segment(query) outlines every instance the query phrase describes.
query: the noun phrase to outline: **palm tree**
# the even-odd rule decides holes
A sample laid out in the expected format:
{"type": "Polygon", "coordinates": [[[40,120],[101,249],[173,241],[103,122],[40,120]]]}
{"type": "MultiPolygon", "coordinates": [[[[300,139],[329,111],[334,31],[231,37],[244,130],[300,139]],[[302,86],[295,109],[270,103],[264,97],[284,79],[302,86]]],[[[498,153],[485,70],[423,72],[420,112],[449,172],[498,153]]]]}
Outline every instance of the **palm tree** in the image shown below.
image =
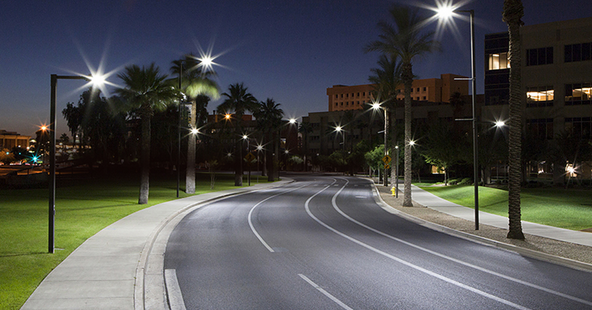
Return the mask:
{"type": "Polygon", "coordinates": [[[135,109],[139,115],[141,120],[141,180],[139,200],[139,204],[144,204],[148,203],[149,185],[150,157],[150,142],[151,138],[150,134],[151,126],[150,122],[153,111],[165,109],[167,105],[176,101],[179,95],[177,90],[166,82],[167,75],[163,75],[159,73],[159,69],[153,62],[148,68],[135,65],[127,66],[122,73],[117,76],[122,79],[125,86],[124,88],[118,89],[118,93],[127,100],[131,107],[135,109]]]}
{"type": "Polygon", "coordinates": [[[519,0],[504,0],[503,13],[503,21],[508,25],[509,35],[510,80],[509,109],[509,155],[508,159],[509,171],[508,179],[509,203],[508,207],[509,217],[509,230],[507,238],[525,240],[521,225],[520,189],[521,183],[521,137],[523,106],[522,103],[523,94],[521,90],[521,49],[520,28],[523,23],[521,19],[524,15],[522,2],[519,0]]]}
{"type": "Polygon", "coordinates": [[[73,145],[76,146],[76,135],[79,131],[81,127],[82,121],[82,108],[80,103],[75,107],[73,102],[69,102],[66,108],[62,110],[62,114],[67,121],[67,125],[72,135],[73,145]]]}
{"type": "Polygon", "coordinates": [[[269,98],[264,102],[260,102],[258,109],[253,113],[257,120],[258,129],[267,135],[267,141],[271,142],[271,147],[265,151],[268,165],[268,180],[272,182],[277,174],[277,164],[275,159],[272,160],[270,154],[272,154],[270,148],[275,150],[276,158],[278,155],[278,149],[277,151],[279,137],[276,136],[281,125],[281,121],[284,114],[283,110],[278,107],[282,104],[276,103],[273,99],[269,98]]]}
{"type": "MultiPolygon", "coordinates": [[[[384,98],[383,109],[385,109],[385,143],[388,136],[391,136],[391,150],[390,155],[395,154],[395,143],[397,140],[397,134],[396,130],[390,129],[396,126],[390,126],[391,115],[395,115],[394,119],[396,120],[396,97],[399,92],[397,88],[401,83],[401,64],[398,60],[398,56],[391,54],[389,56],[382,54],[379,59],[378,64],[380,68],[374,68],[370,70],[375,74],[369,77],[369,81],[375,85],[375,96],[379,101],[384,98]]],[[[396,169],[391,169],[391,180],[395,179],[396,169]]],[[[384,176],[383,181],[383,185],[388,187],[388,178],[384,176]]],[[[387,169],[385,169],[385,176],[387,175],[387,169]]],[[[385,148],[385,153],[388,151],[385,148]]]]}
{"type": "Polygon", "coordinates": [[[300,124],[299,129],[300,134],[301,132],[303,137],[304,169],[302,169],[306,172],[308,168],[308,137],[309,135],[312,131],[312,125],[308,122],[304,122],[304,121],[300,124]]]}
{"type": "MultiPolygon", "coordinates": [[[[203,118],[205,107],[203,106],[198,107],[198,101],[197,98],[204,95],[208,95],[217,99],[219,96],[218,86],[216,82],[210,79],[210,76],[215,75],[215,72],[207,70],[202,70],[203,67],[200,60],[192,54],[187,54],[183,59],[172,61],[172,65],[170,69],[171,73],[180,77],[180,89],[187,97],[191,103],[190,122],[189,124],[190,128],[197,128],[198,110],[200,114],[199,117],[203,118]]],[[[196,138],[191,135],[188,141],[186,179],[186,193],[191,194],[195,194],[195,170],[196,148],[196,138]]],[[[199,102],[207,104],[208,101],[200,100],[199,102]]]]}
{"type": "MultiPolygon", "coordinates": [[[[228,93],[222,93],[222,96],[226,97],[223,103],[218,106],[217,108],[219,112],[224,111],[228,114],[233,110],[236,117],[235,136],[241,133],[243,115],[248,111],[251,112],[257,111],[259,105],[255,97],[247,91],[249,89],[242,83],[238,83],[229,85],[228,93]]],[[[240,156],[235,156],[237,163],[235,173],[235,186],[242,186],[242,158],[237,158],[240,156]]],[[[239,145],[237,149],[241,146],[239,145]]]]}
{"type": "Polygon", "coordinates": [[[425,20],[419,16],[417,9],[413,10],[407,7],[402,7],[394,5],[389,12],[395,24],[384,21],[378,22],[378,27],[381,32],[379,36],[379,40],[371,42],[366,48],[366,51],[379,51],[385,54],[401,58],[401,76],[404,86],[404,98],[405,139],[404,156],[404,199],[403,206],[412,206],[411,191],[412,165],[411,147],[410,143],[412,139],[411,134],[411,122],[412,118],[411,103],[411,92],[413,80],[412,61],[418,57],[439,48],[439,44],[432,39],[434,35],[434,32],[422,33],[421,28],[425,20]]]}

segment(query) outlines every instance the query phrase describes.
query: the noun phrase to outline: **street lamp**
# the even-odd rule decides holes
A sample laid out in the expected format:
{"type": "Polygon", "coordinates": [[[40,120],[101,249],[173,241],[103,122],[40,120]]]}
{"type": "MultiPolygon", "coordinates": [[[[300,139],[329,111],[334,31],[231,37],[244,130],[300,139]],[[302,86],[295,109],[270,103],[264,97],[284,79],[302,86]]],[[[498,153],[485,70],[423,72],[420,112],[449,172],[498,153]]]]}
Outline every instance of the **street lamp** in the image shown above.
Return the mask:
{"type": "MultiPolygon", "coordinates": [[[[376,102],[372,102],[372,109],[376,111],[382,108],[384,111],[384,159],[388,155],[387,140],[388,133],[389,129],[389,119],[386,107],[381,107],[381,103],[376,102]]],[[[383,180],[383,186],[387,186],[389,185],[388,180],[388,170],[386,165],[389,164],[385,162],[385,166],[383,180]]],[[[398,170],[397,172],[397,178],[398,176],[398,170]]]]}
{"type": "Polygon", "coordinates": [[[464,120],[472,120],[473,142],[473,153],[474,187],[475,222],[475,230],[479,230],[479,210],[478,187],[478,156],[477,125],[475,101],[476,95],[476,81],[475,48],[474,21],[474,10],[455,10],[452,6],[444,5],[438,8],[437,13],[437,17],[441,19],[448,19],[452,17],[453,13],[457,12],[462,13],[469,13],[470,18],[469,21],[470,25],[471,53],[471,66],[472,76],[467,80],[471,80],[472,90],[472,119],[461,119],[464,120]]]}
{"type": "Polygon", "coordinates": [[[342,140],[343,150],[345,150],[345,131],[343,127],[344,126],[339,125],[335,127],[335,132],[336,132],[342,135],[342,140]]]}
{"type": "Polygon", "coordinates": [[[55,199],[56,177],[56,163],[55,159],[56,147],[56,112],[57,90],[57,83],[58,79],[77,80],[84,80],[89,81],[89,84],[99,87],[106,82],[103,76],[97,75],[86,76],[82,75],[65,76],[61,75],[51,74],[51,79],[50,118],[49,131],[50,153],[49,184],[49,217],[48,240],[48,253],[54,253],[55,249],[55,199]]]}

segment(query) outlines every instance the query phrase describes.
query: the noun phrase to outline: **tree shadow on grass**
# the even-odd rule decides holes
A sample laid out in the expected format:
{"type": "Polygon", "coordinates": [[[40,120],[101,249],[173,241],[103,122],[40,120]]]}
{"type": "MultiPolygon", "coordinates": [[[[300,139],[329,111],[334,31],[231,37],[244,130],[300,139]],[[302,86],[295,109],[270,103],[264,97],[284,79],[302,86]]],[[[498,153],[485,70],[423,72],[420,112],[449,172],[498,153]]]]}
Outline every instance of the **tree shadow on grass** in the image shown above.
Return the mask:
{"type": "Polygon", "coordinates": [[[48,252],[27,252],[25,253],[0,253],[0,258],[10,257],[14,257],[27,256],[33,255],[48,254],[48,252]]]}

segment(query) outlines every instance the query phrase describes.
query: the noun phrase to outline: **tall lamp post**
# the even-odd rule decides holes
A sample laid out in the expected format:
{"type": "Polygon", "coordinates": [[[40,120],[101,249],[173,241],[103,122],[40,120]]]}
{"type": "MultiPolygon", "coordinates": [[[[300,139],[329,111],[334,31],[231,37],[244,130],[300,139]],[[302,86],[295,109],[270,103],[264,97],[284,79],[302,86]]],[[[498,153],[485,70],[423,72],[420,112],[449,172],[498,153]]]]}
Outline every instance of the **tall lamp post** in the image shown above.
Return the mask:
{"type": "Polygon", "coordinates": [[[471,48],[471,66],[472,76],[467,80],[471,80],[472,92],[472,119],[458,119],[461,120],[472,120],[473,144],[473,150],[474,194],[475,216],[475,230],[479,230],[479,210],[478,187],[478,149],[477,130],[476,107],[475,97],[476,95],[476,85],[475,46],[474,23],[474,10],[455,10],[450,7],[441,7],[438,11],[438,17],[443,19],[450,18],[455,12],[464,13],[469,13],[471,48]]]}
{"type": "MultiPolygon", "coordinates": [[[[372,109],[376,111],[382,108],[384,111],[384,153],[385,159],[388,154],[388,149],[387,144],[389,128],[389,119],[387,109],[386,107],[381,107],[381,104],[375,101],[372,105],[372,109]]],[[[388,186],[389,185],[388,180],[388,170],[386,167],[387,162],[385,165],[383,180],[383,184],[384,186],[388,186]]]]}
{"type": "Polygon", "coordinates": [[[54,253],[55,249],[55,200],[56,178],[56,134],[56,112],[57,90],[57,83],[58,79],[75,80],[85,80],[95,87],[105,82],[102,76],[66,75],[61,75],[51,74],[51,87],[50,110],[49,138],[50,148],[49,187],[49,212],[48,245],[48,253],[54,253]]]}

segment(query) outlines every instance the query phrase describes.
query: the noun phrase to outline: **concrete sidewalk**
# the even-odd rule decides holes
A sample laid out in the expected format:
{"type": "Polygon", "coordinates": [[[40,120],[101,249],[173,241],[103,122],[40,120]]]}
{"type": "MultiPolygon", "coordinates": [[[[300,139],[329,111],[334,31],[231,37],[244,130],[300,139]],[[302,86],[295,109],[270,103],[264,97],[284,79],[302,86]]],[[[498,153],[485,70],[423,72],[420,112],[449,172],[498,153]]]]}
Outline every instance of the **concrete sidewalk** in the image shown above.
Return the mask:
{"type": "MultiPolygon", "coordinates": [[[[421,205],[456,217],[475,222],[475,210],[445,200],[417,187],[412,185],[412,199],[421,205]]],[[[543,237],[592,247],[592,233],[570,230],[545,225],[522,221],[522,228],[524,233],[543,237]]],[[[506,217],[483,212],[479,211],[479,223],[488,225],[508,230],[508,218],[506,217]]],[[[403,187],[400,184],[399,188],[403,187]]]]}
{"type": "Polygon", "coordinates": [[[165,309],[163,269],[164,253],[168,236],[174,225],[170,225],[181,214],[216,199],[262,189],[280,186],[293,181],[287,177],[278,182],[259,184],[248,187],[192,196],[156,205],[134,213],[105,228],[90,238],[74,251],[48,275],[29,298],[21,309],[27,310],[34,309],[129,309],[165,309]],[[168,233],[162,233],[168,229],[168,233]]]}

